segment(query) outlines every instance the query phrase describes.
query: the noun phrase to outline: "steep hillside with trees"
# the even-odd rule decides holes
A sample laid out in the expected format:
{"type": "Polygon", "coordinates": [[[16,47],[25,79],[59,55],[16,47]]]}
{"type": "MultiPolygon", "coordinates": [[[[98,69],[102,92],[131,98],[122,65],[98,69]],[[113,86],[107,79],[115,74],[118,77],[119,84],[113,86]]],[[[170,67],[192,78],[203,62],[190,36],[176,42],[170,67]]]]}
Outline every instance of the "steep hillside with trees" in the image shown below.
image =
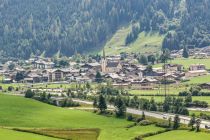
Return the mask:
{"type": "Polygon", "coordinates": [[[144,31],[149,32],[153,31],[158,32],[161,34],[167,34],[163,42],[163,47],[171,49],[179,49],[186,45],[198,47],[203,47],[210,44],[210,34],[209,36],[210,26],[209,22],[210,18],[210,12],[209,8],[210,4],[210,0],[156,0],[73,0],[0,0],[0,55],[6,57],[27,58],[33,55],[39,55],[44,54],[47,56],[52,56],[59,51],[61,54],[69,56],[76,52],[85,53],[102,47],[107,40],[119,27],[132,21],[140,23],[140,28],[133,28],[132,33],[128,34],[127,41],[126,43],[129,44],[136,39],[138,33],[144,31]]]}

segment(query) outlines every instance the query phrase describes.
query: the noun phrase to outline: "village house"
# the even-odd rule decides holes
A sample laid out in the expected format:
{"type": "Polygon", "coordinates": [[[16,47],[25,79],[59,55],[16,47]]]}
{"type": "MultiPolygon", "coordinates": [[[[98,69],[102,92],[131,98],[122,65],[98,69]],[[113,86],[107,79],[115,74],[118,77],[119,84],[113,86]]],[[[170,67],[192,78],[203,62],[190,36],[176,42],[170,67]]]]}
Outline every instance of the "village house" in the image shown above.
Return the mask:
{"type": "Polygon", "coordinates": [[[52,70],[48,70],[48,80],[49,82],[62,81],[64,80],[64,72],[62,70],[58,69],[54,69],[52,70]]]}
{"type": "Polygon", "coordinates": [[[185,77],[189,78],[190,77],[194,77],[206,75],[209,73],[205,70],[195,70],[193,71],[189,71],[185,73],[185,77]]]}
{"type": "Polygon", "coordinates": [[[153,90],[154,89],[156,84],[157,84],[158,81],[155,79],[147,77],[148,78],[144,78],[140,80],[132,81],[131,84],[132,89],[141,90],[153,90]]]}
{"type": "Polygon", "coordinates": [[[91,70],[89,69],[96,71],[101,71],[101,64],[97,63],[97,62],[93,63],[87,63],[82,66],[82,68],[87,68],[85,69],[91,70]]]}
{"type": "Polygon", "coordinates": [[[185,77],[189,77],[187,78],[191,77],[194,77],[206,75],[209,73],[207,72],[204,64],[193,64],[195,65],[190,65],[189,70],[189,71],[185,73],[185,77]]]}
{"type": "Polygon", "coordinates": [[[184,68],[183,65],[177,64],[165,64],[163,67],[164,70],[165,68],[167,72],[171,71],[169,72],[183,71],[184,68]]]}
{"type": "Polygon", "coordinates": [[[42,60],[39,60],[35,61],[31,64],[33,64],[33,68],[36,69],[50,69],[54,68],[55,64],[52,62],[47,62],[42,60]]]}
{"type": "Polygon", "coordinates": [[[202,89],[206,89],[210,90],[210,83],[204,83],[199,85],[202,89]]]}
{"type": "Polygon", "coordinates": [[[3,70],[4,67],[1,63],[0,66],[0,70],[3,70]]]}
{"type": "Polygon", "coordinates": [[[194,65],[190,65],[189,70],[190,71],[204,70],[206,69],[205,65],[203,64],[192,64],[194,65]]]}

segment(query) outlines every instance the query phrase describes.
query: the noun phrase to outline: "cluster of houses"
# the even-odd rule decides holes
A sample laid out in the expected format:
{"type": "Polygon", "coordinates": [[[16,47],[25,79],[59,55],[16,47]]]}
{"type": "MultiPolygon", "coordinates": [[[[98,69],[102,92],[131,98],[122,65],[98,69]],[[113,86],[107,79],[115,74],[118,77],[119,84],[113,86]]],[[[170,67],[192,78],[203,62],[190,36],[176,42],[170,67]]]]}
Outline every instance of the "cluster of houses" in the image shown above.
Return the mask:
{"type": "Polygon", "coordinates": [[[71,66],[64,68],[55,68],[55,64],[50,59],[42,58],[31,59],[26,61],[30,66],[28,69],[21,67],[17,63],[13,70],[9,70],[5,65],[9,64],[0,65],[0,75],[2,75],[2,81],[6,83],[12,82],[16,82],[17,77],[17,73],[21,73],[22,75],[20,82],[27,83],[34,83],[55,82],[59,82],[63,81],[70,82],[94,82],[96,79],[96,74],[100,71],[101,77],[105,80],[109,80],[113,82],[113,86],[120,87],[124,87],[136,89],[142,89],[147,90],[156,88],[159,85],[165,82],[170,83],[178,83],[184,79],[200,76],[209,74],[204,64],[195,64],[186,69],[184,69],[183,65],[177,64],[166,64],[162,67],[158,68],[149,68],[148,66],[144,66],[137,63],[134,63],[133,58],[122,60],[121,59],[120,55],[106,57],[104,51],[103,56],[98,63],[96,60],[90,63],[83,63],[69,62],[71,66]]]}
{"type": "MultiPolygon", "coordinates": [[[[193,57],[194,58],[201,59],[206,58],[210,58],[210,46],[209,46],[202,48],[195,48],[193,47],[195,46],[190,46],[188,47],[193,48],[195,49],[189,49],[189,56],[193,57]]],[[[172,51],[170,56],[173,58],[181,58],[183,54],[183,49],[179,50],[174,50],[172,51]]]]}

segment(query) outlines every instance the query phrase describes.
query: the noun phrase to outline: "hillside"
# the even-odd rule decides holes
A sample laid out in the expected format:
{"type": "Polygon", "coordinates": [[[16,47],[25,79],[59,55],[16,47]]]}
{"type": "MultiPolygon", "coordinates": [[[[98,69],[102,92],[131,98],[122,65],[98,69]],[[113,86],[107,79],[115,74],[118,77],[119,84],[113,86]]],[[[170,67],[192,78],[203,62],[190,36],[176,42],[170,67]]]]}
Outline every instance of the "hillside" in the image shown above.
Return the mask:
{"type": "Polygon", "coordinates": [[[121,54],[119,53],[124,52],[132,53],[130,52],[141,53],[154,53],[158,51],[160,51],[161,47],[164,37],[164,35],[160,35],[160,34],[156,32],[152,33],[153,32],[148,33],[144,32],[139,33],[137,38],[135,41],[128,45],[125,44],[125,41],[127,36],[131,31],[131,26],[127,26],[129,27],[123,27],[118,30],[117,31],[112,37],[111,39],[107,41],[106,45],[104,47],[107,55],[121,54]]]}
{"type": "Polygon", "coordinates": [[[163,130],[162,128],[154,127],[153,125],[149,126],[136,126],[129,129],[125,127],[133,123],[123,119],[119,119],[111,117],[107,117],[84,111],[65,109],[48,105],[37,101],[20,97],[4,95],[0,94],[0,125],[6,127],[14,127],[35,128],[68,129],[72,129],[72,131],[75,129],[81,129],[79,134],[77,131],[74,135],[75,136],[83,138],[87,138],[87,134],[85,131],[92,128],[96,128],[100,129],[99,140],[105,140],[109,139],[116,140],[126,140],[131,139],[138,135],[150,132],[154,132],[159,130],[163,130]],[[84,134],[83,132],[82,128],[84,130],[84,134]]]}
{"type": "MultiPolygon", "coordinates": [[[[130,1],[124,0],[61,0],[2,0],[0,3],[0,56],[3,57],[28,58],[32,55],[39,55],[44,54],[47,56],[52,56],[58,52],[63,55],[70,56],[77,52],[86,54],[88,52],[102,49],[107,40],[117,32],[119,28],[132,22],[138,22],[142,26],[137,30],[133,30],[129,37],[131,40],[130,44],[133,52],[137,50],[135,43],[136,42],[137,46],[144,46],[148,41],[144,43],[138,41],[137,37],[145,36],[141,34],[149,34],[151,31],[166,36],[163,41],[163,47],[171,49],[180,49],[184,46],[193,47],[204,47],[210,45],[210,20],[210,13],[209,9],[210,5],[210,0],[167,0],[134,0],[130,1]]],[[[152,45],[161,46],[160,42],[152,41],[152,45]]],[[[147,36],[148,40],[153,40],[153,35],[147,36]]],[[[129,34],[121,38],[119,38],[123,41],[129,34]]]]}

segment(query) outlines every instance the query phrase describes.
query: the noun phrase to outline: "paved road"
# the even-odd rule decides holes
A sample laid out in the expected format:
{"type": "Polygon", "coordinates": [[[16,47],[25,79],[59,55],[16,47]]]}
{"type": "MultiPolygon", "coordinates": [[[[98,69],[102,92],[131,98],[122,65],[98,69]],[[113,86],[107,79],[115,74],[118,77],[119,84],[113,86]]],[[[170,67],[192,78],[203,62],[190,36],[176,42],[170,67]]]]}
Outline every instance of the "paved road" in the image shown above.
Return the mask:
{"type": "Polygon", "coordinates": [[[210,108],[188,108],[188,110],[195,111],[208,112],[210,112],[210,108]]]}
{"type": "MultiPolygon", "coordinates": [[[[158,112],[153,112],[145,111],[144,112],[146,116],[154,117],[160,119],[164,119],[168,120],[171,117],[173,121],[175,114],[166,113],[158,112]]],[[[137,115],[142,115],[142,113],[143,111],[141,110],[131,108],[127,108],[126,112],[129,113],[137,115]]],[[[190,117],[181,115],[179,115],[180,121],[183,124],[188,124],[190,120],[190,117]]],[[[210,121],[202,120],[201,123],[200,127],[203,128],[205,128],[206,124],[208,126],[210,126],[210,121]]],[[[86,104],[92,104],[94,103],[90,101],[86,101],[77,99],[73,99],[73,101],[86,104]]],[[[108,108],[114,108],[114,106],[110,105],[108,105],[108,108]]]]}

